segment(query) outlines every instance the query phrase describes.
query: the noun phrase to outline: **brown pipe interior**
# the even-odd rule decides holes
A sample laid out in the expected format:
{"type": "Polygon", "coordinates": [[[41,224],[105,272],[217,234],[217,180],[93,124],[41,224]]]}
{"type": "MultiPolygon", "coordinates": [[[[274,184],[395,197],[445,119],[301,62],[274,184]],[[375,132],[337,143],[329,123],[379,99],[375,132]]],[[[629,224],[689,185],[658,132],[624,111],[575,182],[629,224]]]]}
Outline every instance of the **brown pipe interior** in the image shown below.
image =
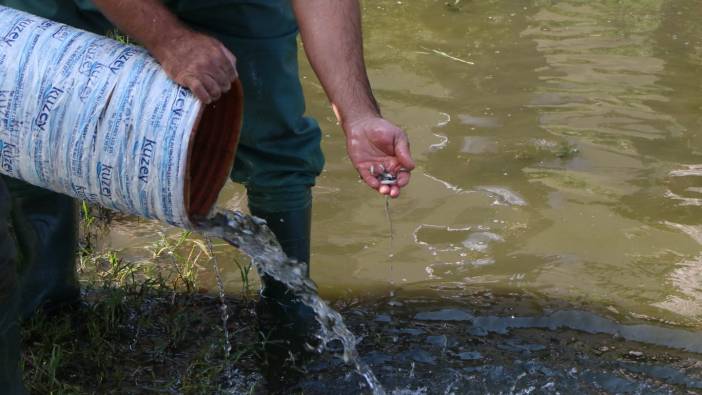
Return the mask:
{"type": "Polygon", "coordinates": [[[206,106],[201,112],[199,121],[195,126],[188,153],[188,166],[186,171],[185,202],[188,214],[190,219],[206,216],[216,202],[220,191],[228,178],[234,162],[243,116],[243,93],[239,81],[235,81],[230,91],[225,94],[217,101],[206,106]]]}

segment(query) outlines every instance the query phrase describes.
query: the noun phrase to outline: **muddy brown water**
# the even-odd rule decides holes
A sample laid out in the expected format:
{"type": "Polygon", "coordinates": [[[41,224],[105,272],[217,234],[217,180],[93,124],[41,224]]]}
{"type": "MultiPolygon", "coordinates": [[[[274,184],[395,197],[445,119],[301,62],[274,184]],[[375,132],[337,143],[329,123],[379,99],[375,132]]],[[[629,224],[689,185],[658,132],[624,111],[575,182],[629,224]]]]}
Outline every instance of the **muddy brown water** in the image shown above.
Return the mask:
{"type": "MultiPolygon", "coordinates": [[[[627,339],[654,347],[667,346],[660,338],[688,339],[698,351],[702,344],[702,77],[702,7],[694,0],[506,1],[395,1],[376,0],[364,2],[366,52],[370,75],[386,116],[407,129],[418,165],[410,185],[390,207],[395,237],[390,244],[383,200],[360,183],[346,156],[343,136],[329,109],[321,88],[303,57],[302,78],[310,113],[319,120],[325,132],[326,169],[315,188],[312,275],[325,299],[355,300],[369,316],[379,315],[385,321],[387,308],[408,317],[466,300],[477,291],[529,300],[506,312],[500,302],[490,298],[496,316],[536,317],[559,311],[582,311],[618,325],[646,325],[671,331],[655,339],[627,339]],[[434,295],[431,308],[404,300],[405,289],[412,295],[434,295]],[[701,335],[698,341],[678,331],[701,335]]],[[[119,219],[110,236],[111,246],[136,257],[163,232],[175,232],[156,223],[119,219]]],[[[232,210],[247,207],[242,188],[229,184],[221,195],[220,204],[232,210]]],[[[222,269],[230,292],[240,291],[239,270],[233,265],[222,269]]],[[[557,334],[564,328],[530,323],[526,327],[557,334]]],[[[577,324],[571,330],[584,335],[582,342],[595,341],[577,324]]],[[[214,284],[214,277],[203,271],[201,278],[214,284]]],[[[230,252],[221,247],[220,265],[230,252]]],[[[482,304],[462,306],[469,313],[482,304]]],[[[461,377],[479,373],[461,370],[461,377]]],[[[590,336],[621,336],[607,332],[590,336]]],[[[573,316],[569,319],[580,322],[584,316],[573,316]]],[[[638,350],[628,362],[636,363],[638,350]]]]}

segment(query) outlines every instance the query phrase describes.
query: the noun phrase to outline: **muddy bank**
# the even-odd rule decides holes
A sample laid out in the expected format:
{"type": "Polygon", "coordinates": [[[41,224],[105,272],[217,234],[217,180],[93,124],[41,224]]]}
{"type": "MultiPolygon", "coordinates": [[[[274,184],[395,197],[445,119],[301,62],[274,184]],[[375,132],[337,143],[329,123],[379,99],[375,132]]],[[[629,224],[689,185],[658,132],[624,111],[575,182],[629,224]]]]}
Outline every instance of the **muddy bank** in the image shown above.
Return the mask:
{"type": "MultiPolygon", "coordinates": [[[[537,300],[532,296],[513,293],[502,295],[477,290],[470,294],[457,295],[398,291],[393,298],[338,300],[334,303],[359,339],[361,357],[370,364],[387,390],[397,393],[453,394],[518,393],[702,393],[702,337],[697,329],[643,321],[620,322],[605,310],[553,301],[537,300]]],[[[306,363],[288,360],[280,367],[264,351],[265,340],[261,338],[255,310],[255,298],[228,297],[227,302],[230,313],[229,327],[233,348],[231,360],[224,360],[219,298],[206,293],[174,291],[164,286],[142,283],[119,287],[90,288],[86,295],[86,304],[79,310],[49,316],[42,314],[24,325],[25,378],[33,393],[128,394],[226,394],[257,393],[354,394],[367,392],[363,381],[334,354],[342,350],[332,344],[330,353],[309,357],[306,363]],[[231,368],[231,380],[226,379],[225,368],[231,368]]]]}
{"type": "MultiPolygon", "coordinates": [[[[345,306],[342,311],[350,325],[362,339],[359,349],[388,390],[433,394],[546,393],[701,393],[702,388],[702,333],[690,328],[668,327],[648,322],[632,322],[620,323],[610,317],[560,302],[553,302],[550,309],[534,307],[548,305],[517,294],[500,296],[480,292],[452,301],[429,294],[417,295],[405,294],[370,304],[366,301],[345,306]]],[[[364,386],[360,379],[348,373],[339,360],[327,356],[309,365],[307,374],[301,377],[299,382],[289,381],[290,388],[305,394],[356,393],[364,386]]]]}

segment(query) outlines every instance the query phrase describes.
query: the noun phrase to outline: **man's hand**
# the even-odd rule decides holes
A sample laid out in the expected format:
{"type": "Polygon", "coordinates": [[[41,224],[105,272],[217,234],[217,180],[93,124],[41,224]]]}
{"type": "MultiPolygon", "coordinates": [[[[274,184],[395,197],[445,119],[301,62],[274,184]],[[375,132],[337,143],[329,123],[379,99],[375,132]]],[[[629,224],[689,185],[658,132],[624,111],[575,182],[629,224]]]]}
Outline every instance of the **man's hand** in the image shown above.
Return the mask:
{"type": "Polygon", "coordinates": [[[410,179],[410,171],[416,167],[411,157],[408,138],[404,131],[381,117],[369,117],[344,126],[347,138],[347,148],[350,159],[365,183],[383,195],[389,195],[394,198],[399,196],[401,188],[407,185],[410,179]],[[393,185],[382,185],[377,177],[383,172],[387,172],[397,177],[397,183],[393,185]]]}
{"type": "Polygon", "coordinates": [[[231,88],[231,84],[238,78],[236,67],[236,58],[221,42],[209,36],[186,29],[179,35],[156,45],[148,49],[160,63],[166,73],[177,83],[187,87],[202,101],[207,104],[217,100],[231,88]]]}
{"type": "Polygon", "coordinates": [[[232,83],[237,77],[235,56],[214,38],[193,31],[186,26],[159,0],[93,0],[105,16],[123,32],[143,45],[159,62],[169,77],[179,84],[188,87],[203,103],[208,104],[217,99],[230,89],[232,83]]]}

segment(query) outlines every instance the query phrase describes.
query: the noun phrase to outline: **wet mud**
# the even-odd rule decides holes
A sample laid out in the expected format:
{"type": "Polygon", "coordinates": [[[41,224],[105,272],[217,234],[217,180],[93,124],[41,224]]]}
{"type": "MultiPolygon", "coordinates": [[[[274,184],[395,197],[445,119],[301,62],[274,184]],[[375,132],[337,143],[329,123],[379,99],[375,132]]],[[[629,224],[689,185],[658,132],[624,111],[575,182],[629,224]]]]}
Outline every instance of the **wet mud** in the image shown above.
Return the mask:
{"type": "MultiPolygon", "coordinates": [[[[619,322],[605,312],[597,313],[561,303],[550,303],[551,308],[535,307],[549,304],[518,294],[498,296],[490,292],[478,293],[451,301],[424,292],[420,295],[407,294],[374,302],[337,303],[348,324],[360,339],[359,350],[390,394],[443,394],[616,393],[637,394],[702,393],[702,332],[648,322],[619,322]]],[[[324,394],[347,394],[368,392],[362,380],[345,367],[340,359],[328,354],[311,361],[297,377],[290,377],[283,387],[287,393],[324,394]]]]}

